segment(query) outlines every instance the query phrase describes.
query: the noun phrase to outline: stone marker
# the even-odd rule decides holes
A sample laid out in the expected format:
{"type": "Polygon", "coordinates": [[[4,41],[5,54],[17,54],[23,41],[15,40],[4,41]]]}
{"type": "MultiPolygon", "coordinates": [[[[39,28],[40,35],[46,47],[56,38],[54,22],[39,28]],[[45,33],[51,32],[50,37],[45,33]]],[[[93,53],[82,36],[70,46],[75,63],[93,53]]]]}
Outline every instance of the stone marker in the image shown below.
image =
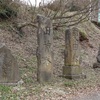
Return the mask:
{"type": "Polygon", "coordinates": [[[11,52],[4,44],[0,44],[0,84],[8,84],[8,85],[12,84],[12,85],[17,83],[19,80],[19,71],[16,59],[14,57],[11,53],[11,52]]]}
{"type": "Polygon", "coordinates": [[[52,79],[53,71],[53,59],[52,55],[53,56],[52,54],[53,40],[53,31],[52,24],[50,19],[45,17],[41,15],[37,15],[38,27],[37,40],[38,44],[37,53],[37,60],[38,68],[37,77],[39,82],[47,82],[51,80],[52,79]]]}
{"type": "Polygon", "coordinates": [[[63,68],[63,76],[67,78],[72,79],[81,78],[82,76],[82,70],[80,66],[80,51],[79,38],[79,34],[78,29],[74,27],[75,28],[68,29],[66,30],[65,35],[65,61],[64,62],[65,64],[63,68]]]}
{"type": "Polygon", "coordinates": [[[97,62],[93,64],[93,68],[100,68],[100,46],[99,44],[99,49],[98,54],[96,58],[97,58],[97,62]]]}

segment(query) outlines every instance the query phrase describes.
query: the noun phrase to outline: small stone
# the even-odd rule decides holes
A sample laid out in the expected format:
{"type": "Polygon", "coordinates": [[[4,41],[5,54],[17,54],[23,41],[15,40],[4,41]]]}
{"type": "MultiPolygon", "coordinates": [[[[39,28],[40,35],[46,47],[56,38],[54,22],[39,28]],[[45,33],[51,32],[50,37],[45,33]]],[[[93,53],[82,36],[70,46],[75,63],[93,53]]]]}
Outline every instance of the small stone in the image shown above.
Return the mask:
{"type": "Polygon", "coordinates": [[[94,63],[93,68],[100,68],[100,63],[94,63]]]}

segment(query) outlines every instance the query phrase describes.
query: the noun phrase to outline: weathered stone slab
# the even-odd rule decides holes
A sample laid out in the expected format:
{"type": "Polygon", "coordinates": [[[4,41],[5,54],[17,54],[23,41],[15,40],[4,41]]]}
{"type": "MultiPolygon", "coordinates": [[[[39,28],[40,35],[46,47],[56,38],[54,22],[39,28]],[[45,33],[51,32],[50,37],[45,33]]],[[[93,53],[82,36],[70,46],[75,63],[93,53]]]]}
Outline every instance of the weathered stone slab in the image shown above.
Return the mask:
{"type": "Polygon", "coordinates": [[[80,66],[80,52],[79,37],[79,33],[78,29],[74,27],[75,28],[68,29],[66,30],[65,35],[65,63],[64,61],[65,65],[63,68],[63,76],[66,76],[64,77],[72,79],[77,78],[81,78],[82,76],[82,70],[80,66]]]}
{"type": "Polygon", "coordinates": [[[38,43],[37,54],[38,70],[37,75],[39,83],[40,82],[47,82],[51,80],[52,79],[53,71],[53,57],[52,53],[53,41],[53,31],[52,24],[50,19],[45,17],[41,15],[37,15],[38,26],[38,30],[37,37],[38,43]]]}
{"type": "Polygon", "coordinates": [[[10,83],[13,84],[18,82],[19,80],[19,71],[17,62],[13,55],[12,55],[10,50],[3,44],[0,44],[0,84],[6,84],[7,86],[7,82],[9,85],[10,83]]]}

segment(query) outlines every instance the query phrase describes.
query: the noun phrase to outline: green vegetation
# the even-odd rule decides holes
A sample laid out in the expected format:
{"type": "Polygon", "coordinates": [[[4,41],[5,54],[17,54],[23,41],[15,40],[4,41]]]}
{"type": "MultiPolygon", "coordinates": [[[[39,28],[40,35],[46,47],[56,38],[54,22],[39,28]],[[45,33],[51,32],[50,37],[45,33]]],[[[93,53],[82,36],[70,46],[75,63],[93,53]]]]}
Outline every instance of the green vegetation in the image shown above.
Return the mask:
{"type": "Polygon", "coordinates": [[[9,93],[11,90],[11,88],[7,86],[1,85],[0,86],[0,92],[5,93],[9,93]]]}
{"type": "Polygon", "coordinates": [[[67,87],[71,87],[75,86],[75,85],[74,81],[71,81],[69,80],[67,81],[63,84],[67,87]]]}
{"type": "Polygon", "coordinates": [[[84,30],[80,29],[79,28],[80,40],[81,41],[88,40],[88,36],[86,32],[84,30]]]}

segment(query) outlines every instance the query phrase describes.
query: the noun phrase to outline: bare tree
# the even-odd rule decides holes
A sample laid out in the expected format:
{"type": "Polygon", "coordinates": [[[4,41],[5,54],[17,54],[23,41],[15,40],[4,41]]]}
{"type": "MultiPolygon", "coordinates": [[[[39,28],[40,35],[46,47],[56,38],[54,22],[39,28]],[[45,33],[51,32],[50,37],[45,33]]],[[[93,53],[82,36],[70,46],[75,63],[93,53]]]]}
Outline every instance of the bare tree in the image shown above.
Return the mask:
{"type": "Polygon", "coordinates": [[[55,12],[56,13],[50,14],[45,14],[47,15],[52,19],[54,23],[53,24],[55,29],[60,28],[58,27],[62,27],[66,26],[64,27],[69,27],[77,24],[83,21],[89,20],[90,16],[91,17],[96,14],[94,13],[97,12],[98,8],[97,6],[98,4],[98,0],[90,0],[92,1],[88,0],[79,0],[76,2],[76,0],[60,0],[59,2],[56,0],[52,5],[51,3],[51,8],[49,4],[49,6],[46,6],[50,8],[48,9],[52,8],[50,9],[53,9],[53,6],[55,7],[54,5],[56,5],[58,3],[58,7],[57,5],[56,8],[56,9],[54,7],[54,10],[56,10],[55,12]],[[83,1],[83,3],[81,2],[83,1]],[[70,13],[71,12],[73,13],[70,13]],[[91,13],[91,16],[90,15],[91,13]]]}
{"type": "MultiPolygon", "coordinates": [[[[32,16],[35,16],[34,18],[32,17],[33,18],[29,21],[31,22],[19,23],[21,24],[17,23],[17,29],[18,27],[21,31],[21,27],[22,28],[28,25],[31,25],[36,28],[36,18],[35,20],[37,13],[38,15],[38,13],[50,18],[51,19],[53,24],[53,28],[57,30],[62,27],[68,27],[76,25],[80,23],[81,22],[83,22],[89,20],[91,16],[95,15],[95,11],[96,13],[98,9],[98,0],[50,0],[52,1],[47,4],[44,3],[44,0],[41,0],[41,1],[38,8],[36,5],[36,3],[34,7],[33,7],[31,3],[31,8],[30,6],[32,16]]],[[[36,0],[34,1],[37,2],[36,0]]]]}

